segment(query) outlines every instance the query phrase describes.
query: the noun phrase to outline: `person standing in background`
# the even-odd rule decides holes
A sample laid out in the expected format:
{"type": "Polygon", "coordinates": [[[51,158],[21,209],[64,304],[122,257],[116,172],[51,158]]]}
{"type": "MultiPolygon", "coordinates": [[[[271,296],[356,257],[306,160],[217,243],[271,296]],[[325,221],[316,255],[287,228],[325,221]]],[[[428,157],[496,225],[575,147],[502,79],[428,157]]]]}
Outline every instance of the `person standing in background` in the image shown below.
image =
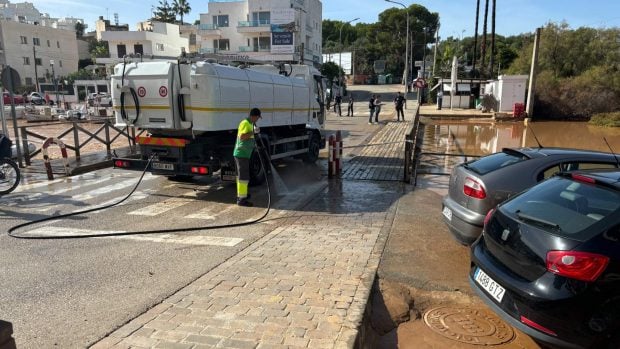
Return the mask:
{"type": "Polygon", "coordinates": [[[404,122],[405,118],[404,120],[404,114],[403,107],[406,106],[406,100],[404,96],[403,96],[401,92],[398,92],[397,96],[394,99],[394,103],[396,111],[397,119],[397,121],[400,121],[401,115],[404,122]]]}
{"type": "Polygon", "coordinates": [[[352,94],[349,94],[348,105],[347,116],[349,116],[353,117],[353,107],[354,99],[352,94]]]}
{"type": "Polygon", "coordinates": [[[339,92],[336,96],[335,98],[334,111],[335,112],[339,115],[337,116],[342,116],[341,108],[342,98],[339,92]]]}
{"type": "Polygon", "coordinates": [[[374,99],[375,113],[375,119],[374,123],[377,124],[379,123],[379,114],[381,110],[382,103],[379,95],[377,95],[375,101],[374,99]]]}
{"type": "Polygon", "coordinates": [[[370,98],[369,103],[369,110],[370,114],[368,124],[372,124],[373,122],[373,120],[372,119],[375,112],[375,101],[376,95],[372,95],[370,98]]]}

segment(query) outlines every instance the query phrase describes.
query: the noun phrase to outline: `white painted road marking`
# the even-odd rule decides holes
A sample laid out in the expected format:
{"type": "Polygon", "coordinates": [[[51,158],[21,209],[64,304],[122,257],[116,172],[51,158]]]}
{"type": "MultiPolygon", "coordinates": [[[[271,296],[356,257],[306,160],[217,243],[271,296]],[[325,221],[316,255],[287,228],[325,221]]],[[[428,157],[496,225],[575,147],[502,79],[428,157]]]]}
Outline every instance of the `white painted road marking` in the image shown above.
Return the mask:
{"type": "Polygon", "coordinates": [[[196,191],[190,191],[192,192],[187,192],[179,197],[177,197],[170,199],[151,205],[142,208],[128,213],[128,214],[132,215],[151,216],[155,216],[195,201],[192,199],[196,197],[196,191]]]}
{"type": "MultiPolygon", "coordinates": [[[[233,247],[244,240],[242,238],[222,237],[215,236],[195,235],[158,234],[157,234],[150,234],[146,235],[105,236],[100,238],[115,239],[121,239],[150,242],[169,243],[204,246],[214,246],[233,247]]],[[[123,233],[126,231],[117,231],[95,230],[71,228],[59,227],[41,227],[21,234],[24,236],[73,236],[77,237],[87,235],[111,235],[117,233],[123,233]]]]}

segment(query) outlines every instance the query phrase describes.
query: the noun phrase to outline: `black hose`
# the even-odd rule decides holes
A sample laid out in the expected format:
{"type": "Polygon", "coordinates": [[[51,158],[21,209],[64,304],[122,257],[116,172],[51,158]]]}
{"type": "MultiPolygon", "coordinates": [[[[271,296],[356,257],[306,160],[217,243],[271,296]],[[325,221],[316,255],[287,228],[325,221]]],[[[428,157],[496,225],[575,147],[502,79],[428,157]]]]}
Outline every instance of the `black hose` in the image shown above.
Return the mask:
{"type": "MultiPolygon", "coordinates": [[[[125,78],[126,66],[127,62],[126,60],[127,56],[125,56],[123,60],[123,67],[121,79],[121,87],[120,102],[121,106],[120,111],[122,119],[127,122],[129,121],[127,113],[125,107],[125,91],[123,91],[125,78]]],[[[140,113],[140,107],[137,92],[131,87],[128,88],[132,96],[136,110],[136,117],[132,122],[133,125],[138,120],[140,113]]]]}
{"type": "MultiPolygon", "coordinates": [[[[9,228],[8,233],[9,237],[31,240],[46,240],[69,239],[78,239],[100,237],[155,234],[171,233],[178,232],[187,232],[205,230],[240,227],[257,223],[264,219],[269,213],[271,206],[271,193],[265,164],[260,149],[258,152],[259,157],[266,181],[268,197],[267,208],[264,214],[260,217],[254,220],[247,222],[229,224],[212,226],[197,227],[169,229],[112,233],[110,234],[91,234],[75,236],[66,235],[48,236],[25,236],[13,234],[15,231],[24,227],[40,223],[97,211],[109,208],[120,204],[129,198],[136,190],[142,181],[144,176],[152,161],[154,155],[150,157],[145,168],[136,184],[129,194],[119,201],[115,203],[104,206],[78,211],[60,215],[47,217],[37,220],[20,224],[9,228]]],[[[261,139],[258,137],[263,148],[265,147],[261,139]]]]}

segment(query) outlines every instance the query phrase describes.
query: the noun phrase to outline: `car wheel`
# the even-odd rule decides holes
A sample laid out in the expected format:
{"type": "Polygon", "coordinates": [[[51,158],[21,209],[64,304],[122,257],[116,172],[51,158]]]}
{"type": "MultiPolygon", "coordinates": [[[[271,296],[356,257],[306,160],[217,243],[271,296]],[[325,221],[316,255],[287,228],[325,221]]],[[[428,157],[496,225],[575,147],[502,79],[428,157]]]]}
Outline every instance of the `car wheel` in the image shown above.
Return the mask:
{"type": "Polygon", "coordinates": [[[319,156],[320,148],[320,139],[318,135],[313,133],[308,145],[308,153],[305,154],[302,159],[305,163],[314,163],[318,160],[319,156]]]}

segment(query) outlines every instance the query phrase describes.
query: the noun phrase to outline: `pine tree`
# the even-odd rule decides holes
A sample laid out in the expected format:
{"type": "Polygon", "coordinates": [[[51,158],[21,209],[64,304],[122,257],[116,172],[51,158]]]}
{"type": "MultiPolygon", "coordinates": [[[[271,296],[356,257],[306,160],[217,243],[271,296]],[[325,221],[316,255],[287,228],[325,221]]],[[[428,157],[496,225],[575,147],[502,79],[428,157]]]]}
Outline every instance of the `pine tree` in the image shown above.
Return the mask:
{"type": "Polygon", "coordinates": [[[153,16],[152,20],[161,22],[170,23],[176,23],[176,17],[172,7],[167,0],[160,0],[159,5],[156,9],[153,16]]]}

